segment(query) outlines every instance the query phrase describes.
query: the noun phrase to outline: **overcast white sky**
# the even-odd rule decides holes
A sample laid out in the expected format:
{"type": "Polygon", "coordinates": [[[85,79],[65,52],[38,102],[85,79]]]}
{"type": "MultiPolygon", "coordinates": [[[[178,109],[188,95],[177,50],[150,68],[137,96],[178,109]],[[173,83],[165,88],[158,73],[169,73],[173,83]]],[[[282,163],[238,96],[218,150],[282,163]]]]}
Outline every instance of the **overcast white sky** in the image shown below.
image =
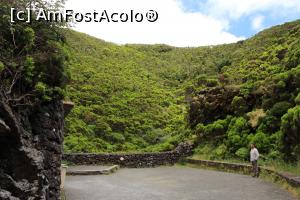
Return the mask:
{"type": "Polygon", "coordinates": [[[101,12],[104,8],[109,12],[127,12],[131,10],[138,12],[144,12],[151,9],[156,10],[159,14],[158,22],[152,23],[147,22],[139,23],[79,23],[75,25],[74,29],[105,40],[111,42],[120,44],[135,43],[151,44],[162,43],[181,47],[210,45],[235,42],[250,36],[266,27],[292,19],[300,18],[300,0],[200,0],[83,0],[67,0],[66,9],[73,9],[79,12],[92,12],[95,10],[101,12]]]}

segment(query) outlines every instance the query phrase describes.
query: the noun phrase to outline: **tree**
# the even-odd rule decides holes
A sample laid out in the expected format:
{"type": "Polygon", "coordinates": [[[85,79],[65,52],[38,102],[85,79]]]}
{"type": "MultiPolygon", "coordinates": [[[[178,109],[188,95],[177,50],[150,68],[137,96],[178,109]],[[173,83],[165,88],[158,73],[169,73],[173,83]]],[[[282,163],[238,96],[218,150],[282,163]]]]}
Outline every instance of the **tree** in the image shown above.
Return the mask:
{"type": "Polygon", "coordinates": [[[62,137],[64,113],[62,103],[64,86],[67,81],[67,74],[65,68],[65,62],[67,58],[63,44],[64,38],[60,23],[49,23],[45,21],[32,21],[32,23],[10,22],[10,8],[13,7],[19,10],[29,7],[48,9],[59,9],[59,4],[52,4],[45,0],[24,0],[20,1],[14,0],[1,0],[0,5],[0,119],[6,128],[1,135],[0,146],[0,156],[1,160],[0,165],[0,199],[60,199],[60,170],[63,136],[62,137]],[[28,190],[28,188],[36,188],[32,190],[28,190]]]}
{"type": "Polygon", "coordinates": [[[297,106],[293,108],[288,110],[287,114],[284,115],[281,119],[281,131],[282,131],[284,135],[283,146],[284,144],[283,150],[286,156],[285,157],[286,160],[295,161],[300,154],[300,126],[300,106],[297,106]]]}
{"type": "Polygon", "coordinates": [[[0,41],[0,91],[1,103],[14,107],[25,106],[32,106],[37,99],[42,99],[61,98],[62,91],[58,88],[63,88],[67,81],[68,74],[64,67],[65,62],[67,59],[67,55],[63,45],[64,37],[61,29],[62,23],[50,23],[46,21],[32,21],[32,23],[24,23],[18,22],[14,23],[10,23],[10,8],[23,9],[27,7],[31,7],[55,10],[59,9],[64,1],[56,1],[54,4],[44,0],[36,1],[23,1],[5,0],[0,2],[0,13],[2,17],[0,20],[0,28],[1,32],[0,41]],[[37,90],[37,85],[41,85],[42,82],[45,87],[44,94],[37,90]],[[51,98],[36,98],[45,95],[51,98]]]}

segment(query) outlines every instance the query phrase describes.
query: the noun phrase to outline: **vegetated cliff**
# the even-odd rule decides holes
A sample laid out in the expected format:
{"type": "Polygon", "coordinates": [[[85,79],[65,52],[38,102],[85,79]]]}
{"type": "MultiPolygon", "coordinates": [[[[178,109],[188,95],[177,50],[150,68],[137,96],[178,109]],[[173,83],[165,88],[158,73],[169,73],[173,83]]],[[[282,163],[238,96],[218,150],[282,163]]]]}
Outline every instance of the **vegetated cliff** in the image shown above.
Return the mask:
{"type": "Polygon", "coordinates": [[[249,39],[232,44],[193,48],[178,48],[165,45],[126,45],[120,46],[102,41],[84,34],[77,33],[73,31],[68,31],[68,43],[71,60],[70,69],[72,76],[71,84],[68,88],[68,96],[78,105],[67,119],[66,130],[65,150],[69,152],[103,152],[126,151],[164,151],[173,149],[181,141],[194,139],[195,135],[201,137],[201,150],[207,138],[218,138],[208,144],[213,147],[209,151],[216,157],[233,157],[243,159],[248,155],[247,147],[249,142],[256,142],[263,154],[270,158],[281,158],[284,152],[294,154],[297,150],[297,134],[298,122],[291,120],[295,128],[288,130],[287,119],[297,119],[297,105],[299,97],[299,20],[265,30],[249,39]]]}
{"type": "MultiPolygon", "coordinates": [[[[51,199],[55,200],[60,199],[60,170],[62,150],[64,121],[64,111],[62,102],[63,96],[63,89],[67,79],[64,67],[66,56],[63,45],[63,35],[59,24],[50,24],[46,22],[20,23],[22,22],[10,23],[10,8],[13,7],[18,9],[30,6],[33,1],[18,1],[4,0],[0,2],[0,28],[1,32],[0,37],[0,199],[7,200],[51,199]]],[[[48,2],[39,1],[34,4],[38,8],[42,6],[45,9],[52,5],[48,2]]]]}
{"type": "Polygon", "coordinates": [[[243,42],[232,54],[227,65],[221,67],[219,73],[219,80],[221,87],[210,88],[196,92],[190,106],[189,117],[190,123],[199,137],[200,147],[196,150],[201,154],[208,154],[213,158],[217,158],[221,159],[234,157],[241,159],[248,159],[248,147],[250,143],[255,143],[261,152],[263,160],[279,160],[283,159],[293,161],[299,160],[300,152],[300,138],[299,134],[300,128],[300,109],[299,105],[300,85],[300,21],[295,21],[263,31],[252,38],[243,42]]]}

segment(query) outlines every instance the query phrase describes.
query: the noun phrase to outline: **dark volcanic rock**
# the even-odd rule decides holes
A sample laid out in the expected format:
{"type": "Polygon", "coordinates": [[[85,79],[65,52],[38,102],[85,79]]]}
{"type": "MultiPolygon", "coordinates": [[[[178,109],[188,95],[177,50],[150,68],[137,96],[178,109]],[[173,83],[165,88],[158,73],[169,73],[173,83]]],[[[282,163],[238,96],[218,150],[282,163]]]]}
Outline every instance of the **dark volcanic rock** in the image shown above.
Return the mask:
{"type": "Polygon", "coordinates": [[[13,110],[5,104],[0,102],[0,117],[1,121],[0,130],[0,155],[0,199],[4,199],[37,200],[41,199],[50,200],[55,200],[60,199],[60,169],[62,149],[64,113],[63,106],[60,100],[47,105],[37,106],[33,109],[23,109],[13,110]]]}
{"type": "Polygon", "coordinates": [[[207,124],[219,119],[225,118],[229,114],[233,114],[233,111],[230,106],[233,99],[239,92],[239,90],[234,88],[216,87],[214,88],[210,88],[200,91],[198,95],[193,99],[190,106],[189,117],[190,124],[193,126],[197,125],[198,123],[202,123],[207,124]]]}
{"type": "Polygon", "coordinates": [[[64,156],[64,160],[71,162],[78,165],[105,165],[110,164],[119,165],[122,167],[130,167],[137,168],[150,167],[154,167],[164,165],[172,165],[179,161],[180,159],[191,155],[192,153],[193,145],[188,143],[181,143],[175,150],[166,152],[153,153],[149,153],[115,154],[92,154],[88,153],[66,154],[64,156]]]}
{"type": "Polygon", "coordinates": [[[0,134],[5,134],[11,131],[10,130],[10,129],[2,119],[0,117],[0,134]]]}

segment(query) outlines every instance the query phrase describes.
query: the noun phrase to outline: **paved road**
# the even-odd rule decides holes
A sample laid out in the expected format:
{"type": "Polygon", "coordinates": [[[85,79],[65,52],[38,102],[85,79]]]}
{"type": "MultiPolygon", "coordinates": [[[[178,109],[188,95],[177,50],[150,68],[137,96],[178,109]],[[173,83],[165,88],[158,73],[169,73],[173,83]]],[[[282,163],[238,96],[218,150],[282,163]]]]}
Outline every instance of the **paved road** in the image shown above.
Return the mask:
{"type": "Polygon", "coordinates": [[[161,167],[150,169],[122,169],[111,175],[89,176],[71,176],[67,177],[65,189],[66,190],[67,200],[297,200],[293,197],[289,193],[275,186],[260,179],[256,179],[251,177],[242,175],[212,171],[183,167],[161,167]]]}

